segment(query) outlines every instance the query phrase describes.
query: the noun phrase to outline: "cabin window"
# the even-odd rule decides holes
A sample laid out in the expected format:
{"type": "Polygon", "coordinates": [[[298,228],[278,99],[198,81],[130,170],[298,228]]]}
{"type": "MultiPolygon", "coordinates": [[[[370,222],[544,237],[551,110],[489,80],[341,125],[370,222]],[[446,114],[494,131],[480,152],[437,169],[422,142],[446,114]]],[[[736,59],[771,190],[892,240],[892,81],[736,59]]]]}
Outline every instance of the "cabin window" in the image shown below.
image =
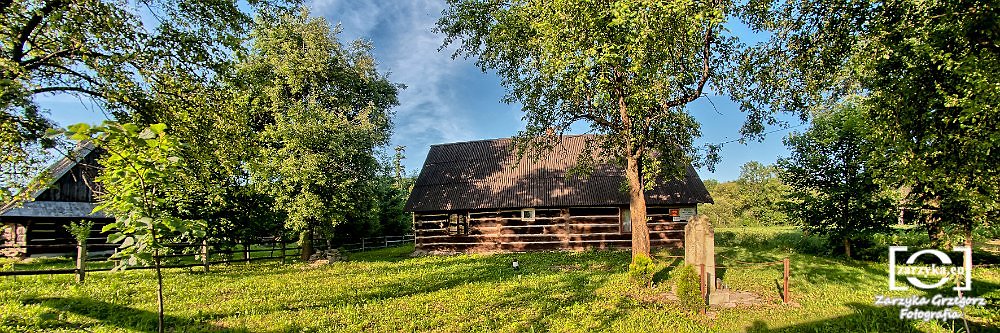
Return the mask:
{"type": "Polygon", "coordinates": [[[630,209],[626,207],[627,208],[619,208],[620,214],[620,233],[631,233],[631,224],[630,209]]]}
{"type": "Polygon", "coordinates": [[[527,208],[521,210],[521,219],[524,221],[534,221],[536,218],[536,210],[533,208],[527,208]]]}
{"type": "Polygon", "coordinates": [[[466,214],[451,214],[449,215],[447,231],[450,236],[463,235],[469,235],[469,230],[468,219],[466,214]]]}

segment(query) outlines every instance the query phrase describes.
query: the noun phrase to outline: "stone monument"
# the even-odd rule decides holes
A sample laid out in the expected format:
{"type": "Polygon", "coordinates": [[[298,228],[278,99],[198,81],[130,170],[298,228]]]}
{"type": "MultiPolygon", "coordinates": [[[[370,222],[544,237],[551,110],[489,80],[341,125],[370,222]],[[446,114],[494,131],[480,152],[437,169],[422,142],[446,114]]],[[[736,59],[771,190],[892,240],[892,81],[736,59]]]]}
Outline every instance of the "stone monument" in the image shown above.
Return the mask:
{"type": "Polygon", "coordinates": [[[685,226],[684,251],[685,263],[692,265],[696,273],[700,274],[702,264],[705,268],[705,274],[703,282],[707,288],[709,296],[716,290],[716,283],[714,247],[714,231],[708,219],[705,215],[697,215],[685,226]]]}

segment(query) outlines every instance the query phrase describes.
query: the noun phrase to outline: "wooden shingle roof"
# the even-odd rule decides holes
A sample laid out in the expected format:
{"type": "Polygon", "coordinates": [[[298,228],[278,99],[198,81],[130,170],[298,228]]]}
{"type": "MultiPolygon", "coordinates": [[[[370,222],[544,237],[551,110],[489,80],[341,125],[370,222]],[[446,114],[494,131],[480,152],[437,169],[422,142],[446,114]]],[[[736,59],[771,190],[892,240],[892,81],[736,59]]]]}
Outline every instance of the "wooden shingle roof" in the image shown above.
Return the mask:
{"type": "Polygon", "coordinates": [[[54,186],[61,182],[76,182],[75,178],[63,179],[69,177],[76,177],[69,172],[96,151],[96,146],[87,140],[77,144],[73,151],[52,164],[33,180],[39,186],[30,186],[22,191],[31,191],[30,201],[24,202],[12,202],[0,203],[0,217],[96,217],[100,218],[109,217],[102,213],[91,213],[97,204],[91,202],[54,200],[43,195],[48,191],[52,191],[54,186]]]}
{"type": "MultiPolygon", "coordinates": [[[[528,157],[517,160],[513,150],[513,139],[500,139],[455,143],[432,146],[405,207],[407,211],[415,212],[534,207],[598,206],[627,206],[629,202],[623,169],[611,164],[600,165],[588,176],[567,176],[566,171],[576,165],[577,158],[585,146],[588,136],[565,136],[552,152],[536,160],[528,157]]],[[[646,193],[648,205],[661,205],[711,203],[712,199],[696,171],[689,165],[685,179],[659,183],[646,193]]]]}

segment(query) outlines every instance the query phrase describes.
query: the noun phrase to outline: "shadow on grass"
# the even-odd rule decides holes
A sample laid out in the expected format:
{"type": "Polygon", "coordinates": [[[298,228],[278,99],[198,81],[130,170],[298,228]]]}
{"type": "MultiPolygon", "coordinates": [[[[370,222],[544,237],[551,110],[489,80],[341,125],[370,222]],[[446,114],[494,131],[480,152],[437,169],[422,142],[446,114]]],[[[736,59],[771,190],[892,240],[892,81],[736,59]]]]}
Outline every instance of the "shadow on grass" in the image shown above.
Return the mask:
{"type": "MultiPolygon", "coordinates": [[[[71,313],[87,317],[98,321],[102,324],[129,330],[144,332],[157,332],[157,313],[105,302],[88,298],[75,297],[65,298],[54,297],[54,298],[27,299],[24,304],[38,304],[58,311],[71,313]]],[[[172,331],[208,331],[247,332],[244,330],[235,330],[173,316],[165,315],[165,327],[172,331]]],[[[47,315],[40,319],[52,322],[42,325],[52,328],[83,329],[80,325],[60,320],[58,316],[47,315]]]]}
{"type": "MultiPolygon", "coordinates": [[[[764,322],[759,320],[754,322],[751,326],[746,328],[746,332],[754,333],[761,332],[862,332],[923,332],[916,327],[920,320],[899,319],[899,307],[878,307],[870,305],[855,303],[846,304],[853,309],[853,314],[801,324],[781,327],[770,327],[764,322]]],[[[997,327],[987,327],[969,320],[968,325],[971,332],[997,332],[997,327]]],[[[954,331],[965,331],[964,325],[961,320],[948,320],[941,325],[954,331]]]]}
{"type": "Polygon", "coordinates": [[[413,243],[399,246],[367,251],[348,253],[347,256],[350,261],[367,262],[396,262],[412,258],[411,255],[414,251],[413,243]]]}

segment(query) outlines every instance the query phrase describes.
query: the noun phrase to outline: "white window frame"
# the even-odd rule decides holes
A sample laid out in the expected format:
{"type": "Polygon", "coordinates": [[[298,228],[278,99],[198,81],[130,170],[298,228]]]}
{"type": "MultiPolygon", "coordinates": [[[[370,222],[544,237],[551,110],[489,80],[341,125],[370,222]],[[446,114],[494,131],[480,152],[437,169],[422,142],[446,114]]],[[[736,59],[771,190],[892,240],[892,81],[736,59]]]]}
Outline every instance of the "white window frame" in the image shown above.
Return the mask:
{"type": "Polygon", "coordinates": [[[537,216],[536,213],[536,209],[534,208],[525,208],[521,210],[520,216],[522,221],[535,221],[537,216]],[[531,217],[526,219],[525,215],[526,211],[531,213],[531,217]]]}

